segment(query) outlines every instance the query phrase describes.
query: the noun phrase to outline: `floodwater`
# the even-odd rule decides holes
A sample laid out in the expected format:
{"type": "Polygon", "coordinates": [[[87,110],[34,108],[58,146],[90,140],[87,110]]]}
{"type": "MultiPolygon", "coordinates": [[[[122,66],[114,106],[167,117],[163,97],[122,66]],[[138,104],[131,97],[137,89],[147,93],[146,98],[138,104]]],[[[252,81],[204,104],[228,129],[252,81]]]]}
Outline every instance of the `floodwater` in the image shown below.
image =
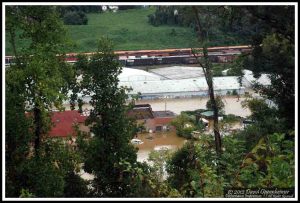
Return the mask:
{"type": "MultiPolygon", "coordinates": [[[[147,161],[149,153],[153,150],[158,149],[161,147],[166,147],[172,150],[178,149],[184,145],[185,139],[181,137],[177,136],[175,131],[170,131],[168,132],[164,132],[148,134],[139,134],[137,138],[143,141],[144,143],[136,146],[139,148],[138,155],[138,161],[142,162],[147,161]],[[150,137],[150,136],[154,139],[146,139],[150,137]]],[[[183,111],[192,111],[198,109],[206,109],[206,104],[208,100],[208,97],[198,97],[196,98],[182,98],[178,99],[156,100],[142,100],[136,101],[136,104],[150,104],[153,111],[159,111],[168,110],[172,111],[177,114],[179,114],[183,111]]],[[[245,117],[251,114],[250,110],[242,107],[241,102],[245,100],[245,97],[240,97],[239,99],[235,96],[223,96],[222,100],[225,106],[225,114],[234,114],[238,116],[245,117]]],[[[93,108],[88,104],[83,105],[83,110],[93,108]]],[[[230,128],[241,128],[241,123],[237,123],[230,128]]],[[[208,132],[211,132],[213,123],[210,121],[208,132]]],[[[69,105],[65,105],[66,109],[69,109],[69,105]]]]}
{"type": "Polygon", "coordinates": [[[166,131],[168,132],[150,133],[138,134],[137,139],[143,140],[143,144],[135,145],[139,148],[137,155],[138,155],[137,160],[141,162],[146,161],[147,161],[149,154],[152,150],[158,150],[163,148],[167,148],[171,150],[175,150],[181,148],[186,141],[186,139],[181,137],[177,136],[175,131],[166,131]]]}
{"type": "MultiPolygon", "coordinates": [[[[153,111],[162,111],[167,110],[172,111],[177,114],[180,114],[182,110],[183,111],[192,111],[198,109],[206,109],[206,104],[208,100],[208,97],[199,97],[195,98],[188,98],[170,99],[166,99],[146,100],[142,100],[136,101],[136,104],[150,104],[152,108],[153,111]]],[[[245,97],[241,96],[240,96],[239,100],[236,96],[222,96],[222,100],[225,106],[224,111],[225,109],[225,114],[232,114],[243,117],[249,116],[251,113],[249,109],[247,108],[243,108],[241,104],[241,102],[245,100],[245,97]]],[[[88,104],[84,104],[83,106],[83,110],[93,108],[88,104]]],[[[66,110],[70,110],[70,105],[68,104],[63,104],[66,109],[66,110]]],[[[77,105],[76,108],[77,110],[77,105]]]]}
{"type": "MultiPolygon", "coordinates": [[[[195,98],[186,98],[159,100],[140,100],[135,103],[138,104],[150,104],[151,106],[154,111],[162,111],[167,110],[172,111],[177,114],[180,114],[182,110],[183,111],[192,111],[198,109],[206,109],[206,104],[208,100],[208,97],[199,97],[195,98]]],[[[225,114],[232,114],[243,117],[249,116],[251,114],[250,110],[246,108],[246,109],[242,107],[241,102],[245,100],[244,96],[239,98],[239,99],[235,96],[222,96],[222,100],[225,106],[224,111],[225,109],[225,114]]]]}

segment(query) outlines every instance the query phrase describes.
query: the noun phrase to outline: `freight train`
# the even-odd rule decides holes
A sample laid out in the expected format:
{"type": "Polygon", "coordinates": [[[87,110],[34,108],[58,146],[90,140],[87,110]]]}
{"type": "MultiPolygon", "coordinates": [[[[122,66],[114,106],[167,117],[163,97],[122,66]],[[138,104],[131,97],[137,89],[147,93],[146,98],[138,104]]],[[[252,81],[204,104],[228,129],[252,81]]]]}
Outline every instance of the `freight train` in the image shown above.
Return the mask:
{"type": "MultiPolygon", "coordinates": [[[[178,63],[189,64],[197,62],[192,52],[192,48],[183,48],[181,49],[174,49],[152,50],[147,50],[125,51],[116,51],[114,52],[117,56],[119,60],[122,64],[126,66],[147,65],[152,65],[167,64],[178,63]]],[[[234,46],[212,47],[208,47],[208,54],[212,62],[229,62],[233,60],[236,56],[242,53],[249,52],[251,51],[251,46],[247,45],[243,45],[239,46],[234,46]]],[[[77,57],[78,53],[69,53],[65,55],[65,60],[70,63],[74,63],[77,61],[77,57]]],[[[13,56],[5,56],[5,64],[8,65],[13,62],[13,56]]],[[[94,52],[88,53],[81,53],[85,55],[90,56],[95,53],[94,52]]],[[[195,48],[201,51],[203,48],[195,48]]],[[[201,54],[198,55],[201,57],[201,54]]]]}

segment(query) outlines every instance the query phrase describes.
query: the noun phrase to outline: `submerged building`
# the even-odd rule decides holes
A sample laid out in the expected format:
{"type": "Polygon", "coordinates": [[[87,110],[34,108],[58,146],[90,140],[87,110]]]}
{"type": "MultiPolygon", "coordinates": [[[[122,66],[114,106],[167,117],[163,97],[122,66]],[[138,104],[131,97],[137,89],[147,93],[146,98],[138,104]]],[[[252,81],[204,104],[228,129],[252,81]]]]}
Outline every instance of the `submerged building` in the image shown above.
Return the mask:
{"type": "Polygon", "coordinates": [[[147,104],[138,104],[140,105],[135,105],[133,109],[129,111],[127,115],[132,118],[136,119],[137,123],[143,126],[145,131],[148,132],[157,132],[166,131],[174,129],[173,125],[172,127],[171,125],[171,121],[176,117],[175,113],[165,110],[167,111],[153,111],[151,105],[147,104]]]}
{"type": "MultiPolygon", "coordinates": [[[[164,71],[154,71],[148,72],[143,70],[137,69],[127,68],[123,68],[122,73],[118,76],[119,82],[119,87],[131,88],[132,90],[128,92],[128,96],[134,96],[140,93],[140,99],[156,99],[179,98],[188,98],[195,97],[208,96],[208,86],[205,77],[198,75],[202,73],[198,71],[194,71],[194,74],[191,74],[191,68],[196,69],[202,69],[199,67],[187,67],[187,72],[185,73],[182,67],[178,66],[175,68],[169,69],[170,73],[170,77],[168,77],[168,72],[164,71]]],[[[214,91],[216,95],[225,95],[233,92],[234,91],[241,95],[245,93],[245,87],[240,85],[238,77],[232,76],[226,76],[222,77],[214,77],[213,79],[214,91]]],[[[79,93],[78,96],[82,98],[85,103],[89,102],[91,98],[90,96],[86,96],[82,97],[79,93]]],[[[79,75],[78,82],[82,79],[79,75]]]]}
{"type": "MultiPolygon", "coordinates": [[[[196,77],[189,75],[192,78],[185,78],[182,74],[182,79],[177,79],[178,77],[177,75],[175,79],[166,79],[166,74],[162,75],[156,75],[154,72],[150,73],[142,70],[123,68],[123,72],[119,78],[119,86],[125,87],[129,88],[130,86],[133,90],[127,93],[130,95],[136,95],[140,92],[140,99],[150,99],[173,98],[186,98],[200,96],[208,96],[208,86],[205,77],[200,77],[197,74],[196,77]]],[[[239,94],[244,94],[245,88],[241,86],[238,80],[238,77],[230,76],[224,77],[213,77],[214,90],[216,95],[225,95],[234,91],[235,91],[239,94]]],[[[178,70],[182,72],[181,66],[178,70]]],[[[174,75],[174,70],[170,74],[174,75]]],[[[189,72],[186,74],[190,74],[189,72]]]]}

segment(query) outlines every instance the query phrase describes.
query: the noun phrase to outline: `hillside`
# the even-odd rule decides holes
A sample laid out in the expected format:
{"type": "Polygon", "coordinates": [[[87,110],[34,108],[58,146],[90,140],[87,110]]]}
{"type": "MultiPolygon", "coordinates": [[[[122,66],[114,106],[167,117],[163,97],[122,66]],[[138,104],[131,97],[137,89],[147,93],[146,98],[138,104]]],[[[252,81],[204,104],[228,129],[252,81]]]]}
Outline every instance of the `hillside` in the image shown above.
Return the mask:
{"type": "MultiPolygon", "coordinates": [[[[87,14],[89,20],[87,25],[74,25],[66,26],[70,38],[75,45],[75,47],[70,51],[79,52],[86,52],[95,51],[97,47],[97,40],[102,36],[106,36],[111,39],[112,39],[115,45],[115,50],[129,50],[152,49],[177,48],[184,48],[196,46],[197,40],[195,33],[189,28],[174,26],[162,26],[156,27],[149,24],[147,16],[155,11],[153,7],[146,9],[133,9],[121,11],[114,13],[110,12],[104,13],[99,13],[87,14]]],[[[6,43],[6,55],[11,55],[12,49],[9,43],[6,43]]],[[[26,45],[26,42],[18,42],[26,45]]]]}

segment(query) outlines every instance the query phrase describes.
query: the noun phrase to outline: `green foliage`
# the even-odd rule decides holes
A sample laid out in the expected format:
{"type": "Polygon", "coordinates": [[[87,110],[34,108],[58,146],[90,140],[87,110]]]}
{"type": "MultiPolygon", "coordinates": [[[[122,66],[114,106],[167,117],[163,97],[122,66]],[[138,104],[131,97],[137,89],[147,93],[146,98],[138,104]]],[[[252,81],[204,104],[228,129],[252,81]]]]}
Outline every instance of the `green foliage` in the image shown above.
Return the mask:
{"type": "Polygon", "coordinates": [[[65,177],[65,181],[66,183],[64,187],[64,197],[76,197],[78,198],[83,197],[87,197],[89,193],[87,186],[88,182],[84,180],[78,175],[73,172],[69,172],[65,177]]]}
{"type": "Polygon", "coordinates": [[[146,198],[153,197],[181,197],[177,190],[171,187],[170,186],[167,182],[159,180],[156,175],[159,169],[160,171],[160,167],[152,167],[145,163],[147,162],[141,163],[137,162],[139,163],[133,165],[128,162],[124,161],[120,163],[124,170],[131,174],[131,180],[130,185],[132,189],[127,195],[129,197],[142,197],[146,198]]]}
{"type": "Polygon", "coordinates": [[[264,99],[260,99],[252,98],[254,99],[249,99],[245,100],[243,104],[244,106],[249,108],[251,112],[251,119],[256,121],[263,122],[266,118],[270,118],[271,117],[276,118],[277,116],[276,109],[274,108],[270,108],[264,99]]]}
{"type": "Polygon", "coordinates": [[[67,12],[74,12],[91,13],[97,13],[102,11],[102,6],[93,5],[89,6],[78,6],[72,5],[74,6],[56,6],[56,9],[60,15],[60,16],[64,16],[67,12]]]}
{"type": "Polygon", "coordinates": [[[62,106],[63,100],[67,99],[68,86],[73,74],[72,68],[63,61],[63,57],[57,57],[57,53],[63,55],[66,45],[66,40],[63,25],[59,20],[57,14],[52,6],[12,6],[8,9],[7,18],[10,41],[14,49],[14,54],[16,59],[14,64],[6,68],[6,102],[8,102],[6,108],[6,176],[7,196],[11,197],[26,196],[31,195],[21,189],[25,188],[37,197],[60,197],[64,196],[64,188],[65,182],[64,178],[67,172],[73,171],[77,166],[79,157],[73,154],[72,150],[68,149],[63,143],[53,140],[49,140],[47,134],[51,127],[50,112],[54,106],[62,111],[62,106]],[[28,47],[20,47],[14,39],[16,35],[17,30],[21,31],[20,37],[29,41],[28,47]],[[16,118],[18,121],[16,125],[16,118]]]}
{"type": "Polygon", "coordinates": [[[285,188],[294,187],[295,170],[294,153],[294,147],[293,134],[286,134],[288,135],[274,133],[265,137],[260,139],[258,143],[252,150],[245,158],[243,162],[239,176],[237,178],[237,184],[241,187],[247,187],[245,188],[254,187],[274,187],[285,188]]]}
{"type": "Polygon", "coordinates": [[[224,136],[223,140],[222,138],[223,144],[223,152],[220,161],[222,173],[222,177],[224,178],[224,187],[232,187],[236,186],[234,177],[238,174],[240,170],[240,166],[242,163],[243,159],[245,156],[247,151],[245,146],[247,142],[243,139],[241,139],[234,135],[227,135],[229,136],[224,136]]]}
{"type": "MultiPolygon", "coordinates": [[[[216,95],[215,101],[216,99],[216,104],[219,111],[220,112],[224,110],[225,105],[222,100],[222,97],[218,95],[217,97],[216,95]]],[[[212,106],[211,100],[208,100],[206,104],[206,108],[211,110],[213,109],[212,106]]]]}
{"type": "Polygon", "coordinates": [[[77,12],[71,11],[66,13],[65,13],[63,17],[64,24],[67,25],[87,25],[88,23],[88,19],[85,13],[81,12],[77,12]]]}
{"type": "Polygon", "coordinates": [[[64,184],[65,184],[62,172],[51,162],[49,161],[45,158],[41,159],[33,159],[28,161],[27,169],[26,173],[28,178],[27,183],[30,190],[31,191],[39,197],[63,197],[64,188],[64,184]]]}
{"type": "Polygon", "coordinates": [[[191,117],[184,113],[182,113],[174,119],[172,120],[171,125],[173,125],[176,129],[176,134],[180,136],[182,136],[189,139],[191,136],[192,131],[196,130],[197,129],[194,123],[196,121],[191,118],[191,117]]]}
{"type": "Polygon", "coordinates": [[[196,142],[189,142],[184,145],[181,149],[177,151],[167,163],[167,170],[169,174],[168,180],[172,187],[176,188],[184,197],[215,197],[222,196],[222,185],[220,181],[222,181],[216,174],[216,167],[213,163],[216,158],[216,154],[214,148],[213,139],[211,136],[201,135],[200,141],[196,142]]]}
{"type": "Polygon", "coordinates": [[[130,193],[131,189],[130,185],[131,179],[131,174],[123,171],[123,168],[118,164],[123,160],[133,166],[136,161],[136,149],[130,144],[130,140],[134,137],[135,127],[131,121],[127,118],[126,113],[128,109],[125,102],[128,97],[126,94],[126,89],[118,87],[118,76],[121,72],[121,68],[112,50],[111,42],[103,38],[99,42],[99,47],[98,52],[91,56],[90,60],[79,60],[76,66],[83,73],[83,79],[80,84],[80,89],[84,94],[91,95],[91,99],[90,103],[93,107],[87,120],[87,124],[92,124],[91,131],[95,136],[81,146],[84,158],[84,167],[85,171],[94,174],[95,178],[92,183],[94,190],[94,195],[98,197],[124,197],[130,193]]]}
{"type": "Polygon", "coordinates": [[[168,160],[170,156],[171,152],[167,149],[163,149],[156,151],[152,151],[150,152],[148,160],[153,163],[150,170],[151,170],[151,172],[156,179],[157,182],[163,182],[165,174],[165,170],[166,160],[168,160]]]}
{"type": "MultiPolygon", "coordinates": [[[[208,46],[228,45],[241,44],[247,44],[250,40],[245,37],[246,33],[240,32],[240,24],[228,23],[228,21],[232,21],[238,16],[234,16],[237,12],[233,7],[227,6],[207,6],[196,6],[199,14],[199,18],[200,22],[203,26],[201,26],[201,35],[208,40],[208,46]],[[235,12],[231,12],[232,9],[235,12]]],[[[188,27],[192,28],[195,33],[196,30],[196,22],[195,17],[193,14],[192,6],[157,6],[155,13],[148,15],[148,21],[150,25],[157,26],[174,25],[184,27],[188,27]]],[[[242,12],[241,15],[237,20],[241,20],[242,12]]],[[[244,16],[243,20],[247,21],[244,16]]],[[[218,73],[221,75],[221,72],[218,73]]]]}
{"type": "MultiPolygon", "coordinates": [[[[256,76],[263,72],[271,73],[272,87],[255,86],[258,91],[274,101],[278,105],[278,109],[269,107],[263,100],[258,99],[246,100],[245,104],[251,111],[250,119],[255,122],[243,130],[222,138],[222,154],[217,157],[213,136],[201,134],[199,140],[187,143],[172,155],[169,151],[152,152],[150,156],[153,166],[136,162],[136,150],[129,142],[136,132],[134,122],[126,117],[126,113],[130,106],[125,105],[127,89],[119,88],[117,76],[121,71],[109,41],[101,40],[96,54],[89,60],[82,55],[74,67],[75,71],[56,56],[65,50],[64,30],[53,7],[21,7],[8,7],[6,22],[8,38],[17,57],[16,63],[5,70],[6,111],[5,146],[6,156],[5,175],[6,197],[13,197],[189,197],[222,197],[224,187],[271,187],[286,188],[295,186],[295,134],[286,130],[294,128],[294,58],[293,32],[294,34],[293,10],[290,6],[266,7],[207,7],[199,8],[200,19],[204,27],[202,35],[211,40],[219,34],[225,32],[233,32],[240,37],[253,36],[253,43],[260,46],[256,46],[249,60],[239,59],[230,65],[229,74],[240,75],[243,67],[252,67],[256,76]],[[41,126],[40,135],[45,135],[51,126],[48,111],[54,106],[61,109],[69,87],[74,93],[71,98],[73,103],[78,99],[75,94],[91,95],[93,109],[87,123],[91,125],[91,131],[96,136],[88,139],[81,131],[78,140],[79,151],[75,151],[59,140],[41,139],[38,157],[29,146],[33,141],[34,128],[41,126]],[[88,183],[81,179],[77,174],[81,162],[84,162],[84,170],[95,175],[95,179],[91,182],[94,190],[90,191],[86,188],[88,183]],[[27,110],[32,110],[32,105],[41,110],[38,117],[23,113],[27,110]],[[18,48],[17,37],[28,40],[28,46],[18,48]],[[78,85],[74,76],[83,74],[83,81],[78,85]],[[165,166],[168,173],[168,180],[163,179],[165,166]],[[218,26],[210,26],[213,22],[218,26]],[[242,29],[246,24],[247,30],[242,29]]],[[[90,25],[99,24],[97,17],[101,18],[101,23],[106,21],[117,26],[114,37],[123,43],[118,47],[125,45],[128,40],[119,36],[132,36],[132,32],[139,33],[138,26],[148,37],[142,34],[130,39],[129,43],[140,38],[148,39],[150,35],[159,43],[168,40],[153,35],[156,31],[160,34],[165,33],[169,40],[176,42],[179,47],[183,45],[175,40],[187,33],[179,27],[163,26],[147,29],[145,15],[134,9],[113,14],[90,14],[90,25]],[[132,25],[124,29],[122,20],[131,21],[125,16],[134,18],[132,25]]],[[[160,23],[193,26],[193,15],[180,16],[184,13],[189,14],[190,7],[182,7],[176,20],[171,15],[174,8],[158,7],[160,23]]],[[[191,131],[202,129],[195,122],[195,115],[202,110],[179,115],[173,122],[179,136],[191,137],[191,131]]],[[[230,115],[224,117],[224,122],[236,122],[237,117],[230,115]]],[[[89,30],[89,25],[75,27],[89,30]]],[[[141,46],[133,43],[130,48],[141,46]]],[[[220,35],[221,41],[226,42],[225,38],[220,35]]],[[[209,61],[203,61],[211,68],[209,61]]],[[[102,30],[109,30],[104,27],[98,26],[102,30]]],[[[192,39],[190,34],[184,37],[192,39]]],[[[150,9],[146,13],[155,12],[150,9]]],[[[221,102],[219,108],[224,108],[221,102]]],[[[82,101],[78,100],[81,107],[82,101]]]]}
{"type": "Polygon", "coordinates": [[[259,25],[263,31],[251,33],[254,48],[251,54],[244,62],[248,69],[252,70],[255,77],[259,77],[261,73],[266,73],[270,75],[271,85],[267,87],[256,85],[256,90],[263,95],[275,102],[278,106],[278,111],[285,120],[284,122],[287,130],[288,129],[294,128],[295,96],[295,61],[294,57],[295,53],[294,37],[295,21],[294,23],[295,7],[293,6],[275,6],[271,7],[247,7],[246,9],[249,13],[252,25],[259,25]]]}
{"type": "Polygon", "coordinates": [[[27,189],[22,189],[21,192],[20,198],[31,198],[35,197],[34,194],[30,193],[27,189]]]}
{"type": "Polygon", "coordinates": [[[30,153],[31,152],[29,144],[33,136],[30,128],[32,125],[32,119],[27,117],[24,113],[25,105],[25,100],[23,92],[25,91],[25,87],[22,85],[23,71],[14,70],[9,68],[6,70],[5,91],[6,96],[5,99],[6,104],[5,115],[5,177],[6,197],[18,197],[24,183],[21,181],[24,177],[24,164],[26,164],[26,160],[30,153]],[[18,121],[16,124],[16,120],[18,121]]]}
{"type": "Polygon", "coordinates": [[[240,117],[233,114],[229,114],[227,115],[223,115],[223,121],[227,123],[232,123],[240,121],[241,118],[240,117]]]}
{"type": "Polygon", "coordinates": [[[131,5],[125,5],[127,6],[123,5],[122,5],[118,6],[119,11],[120,10],[124,10],[133,9],[139,8],[139,6],[131,5]]]}
{"type": "MultiPolygon", "coordinates": [[[[153,49],[180,48],[187,47],[195,47],[197,44],[197,39],[195,33],[190,28],[173,26],[164,26],[154,27],[147,22],[147,15],[155,12],[154,8],[150,7],[143,9],[135,9],[121,10],[115,13],[111,12],[98,13],[87,13],[88,23],[87,25],[66,25],[65,27],[67,31],[68,38],[74,42],[76,46],[69,47],[69,52],[90,52],[97,51],[97,41],[100,36],[106,36],[111,39],[112,39],[115,45],[114,50],[130,50],[153,49]],[[172,29],[174,28],[177,34],[172,36],[169,34],[172,29]],[[129,31],[122,32],[125,28],[129,31]]],[[[6,41],[5,50],[6,48],[6,55],[13,55],[13,47],[6,41]]],[[[24,39],[20,39],[17,34],[16,38],[16,42],[24,47],[28,45],[27,41],[24,39]]],[[[8,33],[6,33],[6,40],[10,39],[9,38],[8,33]]],[[[58,8],[64,6],[56,6],[58,8]]]]}
{"type": "Polygon", "coordinates": [[[184,111],[182,112],[188,115],[193,115],[194,116],[200,113],[207,111],[207,109],[197,109],[193,111],[184,111]]]}
{"type": "Polygon", "coordinates": [[[24,175],[22,180],[23,182],[22,184],[24,188],[28,188],[36,197],[65,197],[65,186],[69,184],[68,179],[66,178],[69,173],[74,171],[78,166],[81,160],[78,155],[71,147],[64,144],[62,140],[47,140],[41,147],[40,152],[40,156],[28,157],[24,166],[24,175]]]}
{"type": "Polygon", "coordinates": [[[213,63],[212,66],[212,72],[214,77],[223,76],[222,71],[228,69],[228,68],[230,65],[231,64],[223,63],[213,63]]]}
{"type": "Polygon", "coordinates": [[[239,136],[246,140],[246,148],[247,150],[251,150],[257,143],[262,137],[264,137],[269,134],[278,133],[282,133],[286,132],[283,120],[279,117],[276,108],[271,108],[265,103],[264,99],[255,99],[251,98],[244,101],[243,105],[248,107],[250,109],[251,113],[252,114],[248,117],[255,123],[246,127],[244,130],[240,132],[238,136],[239,136]]]}

